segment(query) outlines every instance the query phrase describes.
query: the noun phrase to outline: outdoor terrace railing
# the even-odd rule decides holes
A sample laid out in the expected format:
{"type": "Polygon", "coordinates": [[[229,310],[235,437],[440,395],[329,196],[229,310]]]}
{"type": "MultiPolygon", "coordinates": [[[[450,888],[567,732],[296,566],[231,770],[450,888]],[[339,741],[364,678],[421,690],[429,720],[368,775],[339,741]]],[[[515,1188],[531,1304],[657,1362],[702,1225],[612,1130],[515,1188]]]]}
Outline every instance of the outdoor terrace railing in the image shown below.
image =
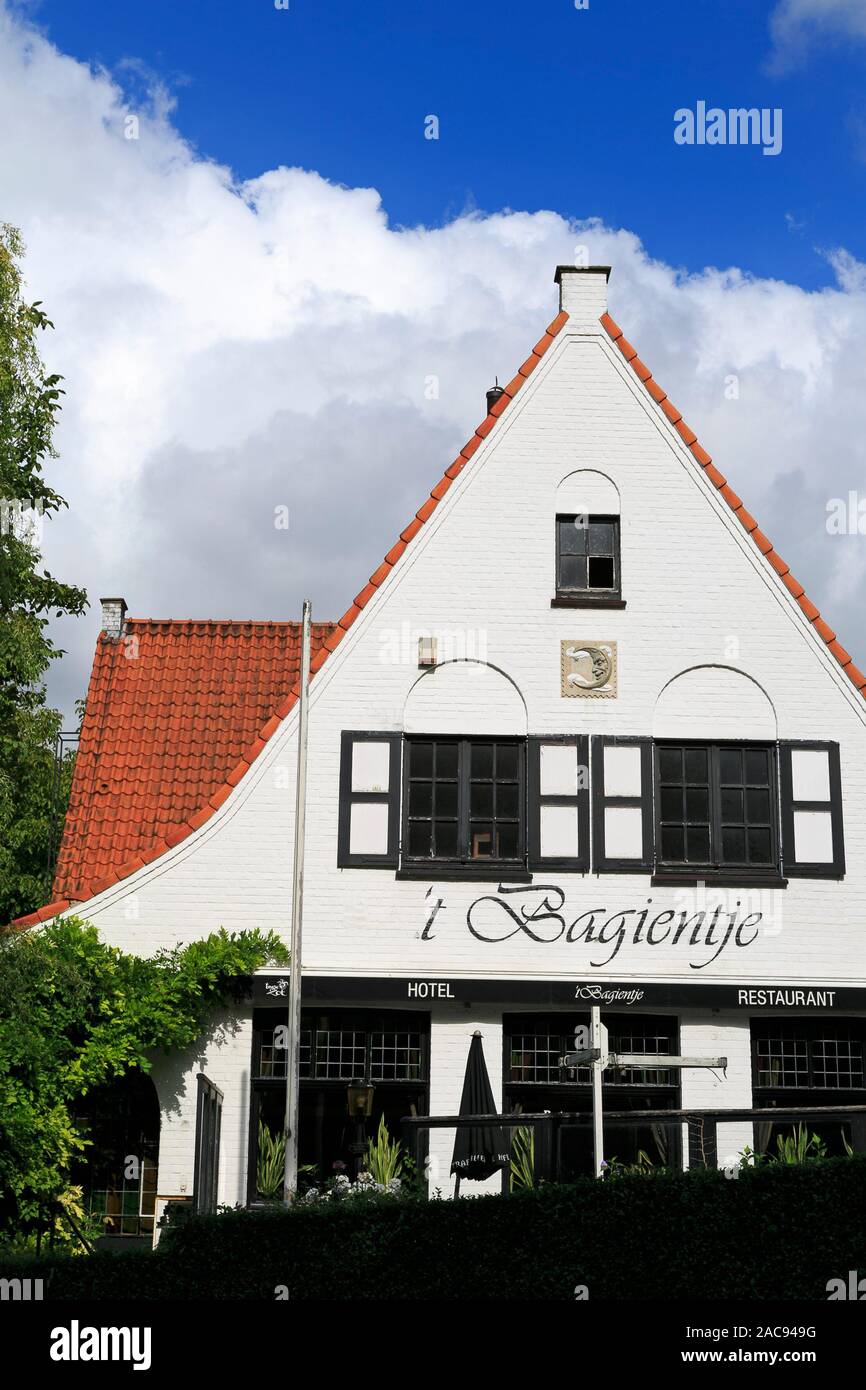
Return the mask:
{"type": "MultiPolygon", "coordinates": [[[[644,1124],[675,1126],[685,1124],[697,1138],[696,1150],[703,1157],[692,1166],[717,1167],[717,1133],[719,1124],[745,1121],[759,1123],[811,1123],[823,1121],[837,1121],[850,1123],[852,1149],[858,1153],[866,1153],[866,1105],[849,1106],[779,1107],[758,1107],[731,1109],[652,1109],[604,1112],[604,1130],[644,1124]]],[[[564,1130],[592,1127],[592,1112],[544,1112],[493,1115],[411,1116],[401,1120],[404,1147],[419,1168],[421,1135],[424,1130],[461,1127],[515,1129],[530,1125],[537,1131],[536,1170],[539,1178],[557,1181],[562,1169],[562,1134],[564,1130]]]]}

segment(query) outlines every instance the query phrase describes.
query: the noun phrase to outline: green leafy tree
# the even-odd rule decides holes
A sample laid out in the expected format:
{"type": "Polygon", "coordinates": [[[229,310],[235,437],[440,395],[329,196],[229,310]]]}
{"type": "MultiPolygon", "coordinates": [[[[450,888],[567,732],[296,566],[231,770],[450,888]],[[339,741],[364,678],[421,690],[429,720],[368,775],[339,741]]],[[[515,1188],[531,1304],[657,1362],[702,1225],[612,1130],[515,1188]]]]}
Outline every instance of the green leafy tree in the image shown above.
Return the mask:
{"type": "Polygon", "coordinates": [[[24,249],[18,231],[0,223],[0,924],[35,908],[45,901],[50,858],[66,803],[55,797],[54,745],[62,717],[46,705],[43,678],[52,660],[61,655],[46,632],[51,617],[84,612],[87,597],[82,589],[58,581],[42,567],[38,533],[42,522],[67,504],[42,476],[46,462],[56,456],[52,437],[60,404],[59,376],[47,374],[37,348],[37,336],[52,325],[39,304],[25,302],[20,264],[24,249]]]}
{"type": "Polygon", "coordinates": [[[279,936],[254,930],[231,934],[221,929],[204,939],[145,958],[129,955],[101,941],[95,926],[71,916],[30,932],[6,934],[0,941],[0,1238],[20,1237],[38,1220],[40,1211],[57,1207],[70,1187],[72,1168],[87,1150],[87,1135],[75,1116],[85,1095],[136,1068],[148,1072],[154,1052],[189,1048],[205,1031],[220,1005],[243,994],[245,978],[267,961],[285,965],[289,956],[279,936]]]}

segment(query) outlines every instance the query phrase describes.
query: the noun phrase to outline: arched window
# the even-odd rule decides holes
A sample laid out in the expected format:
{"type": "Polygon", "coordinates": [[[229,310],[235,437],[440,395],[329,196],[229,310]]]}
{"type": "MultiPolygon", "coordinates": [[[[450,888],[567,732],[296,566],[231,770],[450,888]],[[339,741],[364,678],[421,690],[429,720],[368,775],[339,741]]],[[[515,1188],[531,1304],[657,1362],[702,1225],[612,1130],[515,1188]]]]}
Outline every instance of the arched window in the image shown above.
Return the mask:
{"type": "Polygon", "coordinates": [[[622,606],[622,594],[620,532],[621,526],[619,493],[612,481],[605,475],[595,470],[583,469],[569,474],[559,485],[556,496],[555,557],[556,604],[564,606],[622,606]]]}
{"type": "Polygon", "coordinates": [[[705,665],[682,672],[667,684],[657,700],[653,721],[656,767],[657,866],[678,871],[688,867],[715,872],[735,871],[744,876],[779,873],[781,852],[778,829],[778,767],[775,711],[766,693],[755,681],[738,670],[719,665],[705,665]]]}
{"type": "Polygon", "coordinates": [[[404,712],[404,816],[402,841],[404,867],[427,868],[436,862],[469,872],[491,865],[525,873],[526,711],[520,691],[504,673],[483,662],[455,661],[425,674],[412,688],[404,712]]]}

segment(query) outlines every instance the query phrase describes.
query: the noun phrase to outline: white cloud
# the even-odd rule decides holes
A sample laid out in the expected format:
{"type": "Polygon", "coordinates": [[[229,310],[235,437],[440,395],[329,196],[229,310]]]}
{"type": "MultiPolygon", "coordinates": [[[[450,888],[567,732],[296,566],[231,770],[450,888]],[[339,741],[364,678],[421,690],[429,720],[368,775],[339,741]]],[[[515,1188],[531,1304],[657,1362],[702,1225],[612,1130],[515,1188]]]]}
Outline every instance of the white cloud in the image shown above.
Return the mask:
{"type": "Polygon", "coordinates": [[[843,290],[863,294],[866,290],[866,263],[861,262],[843,248],[838,248],[825,253],[826,259],[832,267],[838,282],[843,290]]]}
{"type": "Polygon", "coordinates": [[[777,72],[788,70],[806,59],[812,44],[823,41],[866,40],[866,5],[863,0],[779,0],[770,18],[770,30],[773,43],[771,66],[777,72]]]}
{"type": "Polygon", "coordinates": [[[635,233],[591,222],[572,224],[555,212],[466,214],[439,228],[391,228],[376,190],[338,187],[312,171],[281,167],[239,186],[228,169],[198,157],[173,129],[170,101],[136,99],[140,139],[124,139],[125,100],[108,75],[68,59],[9,15],[0,2],[0,131],[16,133],[0,145],[0,217],[21,226],[28,244],[27,276],[58,328],[43,343],[49,367],[65,374],[67,392],[52,477],[71,509],[48,527],[47,560],[59,575],[86,584],[95,605],[88,617],[58,628],[69,653],[53,682],[54,695],[68,709],[86,685],[102,594],[123,593],[136,616],[296,617],[307,593],[319,619],[339,616],[483,415],[485,387],[510,377],[557,309],[552,270],[584,243],[595,261],[613,264],[610,308],[820,607],[831,597],[829,619],[864,664],[866,631],[858,597],[866,538],[827,536],[826,499],[866,487],[866,405],[861,366],[866,354],[866,302],[861,267],[841,249],[832,254],[837,285],[816,293],[728,268],[689,275],[648,257],[635,233]],[[274,506],[292,510],[289,533],[273,528],[274,506]],[[439,377],[439,399],[424,396],[429,376],[439,377]],[[725,381],[739,378],[739,400],[726,398],[725,381]]]}

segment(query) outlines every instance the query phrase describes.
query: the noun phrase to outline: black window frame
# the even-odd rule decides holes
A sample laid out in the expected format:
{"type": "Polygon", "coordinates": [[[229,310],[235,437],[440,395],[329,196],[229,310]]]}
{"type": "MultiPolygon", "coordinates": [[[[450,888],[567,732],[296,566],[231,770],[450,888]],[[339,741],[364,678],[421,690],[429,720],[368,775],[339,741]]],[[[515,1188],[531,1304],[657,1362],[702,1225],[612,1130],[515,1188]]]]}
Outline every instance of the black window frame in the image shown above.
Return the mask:
{"type": "MultiPolygon", "coordinates": [[[[462,878],[528,879],[527,868],[527,740],[525,736],[491,735],[415,734],[404,736],[402,790],[400,873],[408,876],[441,877],[445,874],[462,878]],[[471,747],[480,744],[513,746],[517,752],[518,810],[516,820],[519,854],[510,858],[470,857],[470,815],[471,747]],[[458,749],[457,782],[457,824],[458,856],[411,856],[408,851],[410,821],[434,821],[432,810],[430,816],[410,815],[410,790],[413,747],[422,744],[447,744],[456,744],[458,749]]],[[[494,824],[498,818],[494,815],[490,819],[494,824]]]]}
{"type": "MultiPolygon", "coordinates": [[[[421,1114],[429,1113],[431,1018],[430,1009],[396,1009],[385,1006],[368,1008],[363,1005],[330,1007],[324,1004],[302,1002],[301,1032],[312,1037],[326,1025],[340,1031],[354,1031],[364,1036],[365,1066],[369,1066],[373,1036],[378,1033],[399,1033],[411,1028],[420,1034],[419,1080],[382,1078],[372,1083],[379,1096],[406,1090],[416,1090],[418,1110],[421,1114]]],[[[247,1156],[247,1207],[259,1205],[261,1201],[257,1194],[257,1172],[259,1099],[267,1096],[285,1096],[286,1082],[284,1073],[264,1074],[259,1070],[263,1037],[272,1034],[275,1027],[288,1025],[288,1007],[286,1001],[259,1004],[253,1009],[248,1112],[247,1156]]],[[[346,1077],[317,1076],[315,1049],[307,1046],[309,1065],[299,1078],[302,1095],[312,1093],[346,1094],[349,1081],[346,1077]]],[[[422,1165],[426,1152],[426,1134],[422,1139],[422,1165]]],[[[303,1146],[305,1121],[301,1118],[301,1141],[303,1146]]],[[[370,1079],[366,1076],[352,1079],[370,1079]]]]}
{"type": "Polygon", "coordinates": [[[841,776],[840,745],[834,741],[798,740],[781,740],[779,746],[779,781],[781,808],[781,829],[782,861],[785,875],[829,879],[843,879],[846,871],[841,776]],[[797,861],[795,853],[795,812],[817,811],[830,814],[834,856],[831,862],[797,861]],[[793,796],[792,753],[799,750],[823,752],[827,754],[830,795],[828,801],[813,801],[795,800],[793,796]]]}
{"type": "MultiPolygon", "coordinates": [[[[574,1031],[578,1024],[586,1026],[590,1024],[590,1012],[529,1010],[525,1012],[505,1010],[503,1014],[503,1088],[532,1087],[539,1089],[592,1087],[592,1073],[589,1065],[567,1068],[551,1063],[549,1076],[536,1079],[513,1075],[516,1037],[549,1038],[556,1046],[545,1049],[546,1055],[558,1061],[574,1047],[574,1031]]],[[[608,1029],[610,1051],[615,1052],[641,1053],[641,1047],[635,1035],[643,1040],[664,1034],[669,1048],[667,1053],[645,1052],[648,1060],[680,1055],[680,1017],[676,1014],[629,1013],[603,1010],[602,1021],[608,1029]]],[[[630,1088],[636,1091],[659,1090],[673,1094],[679,1092],[681,1084],[680,1069],[649,1065],[645,1067],[609,1068],[603,1073],[603,1089],[621,1091],[630,1088]],[[658,1079],[661,1073],[665,1074],[665,1080],[658,1079]]]]}
{"type": "Polygon", "coordinates": [[[590,865],[590,807],[589,736],[585,734],[531,736],[528,740],[527,765],[527,834],[528,864],[530,869],[540,871],[588,872],[590,865]],[[578,771],[583,767],[587,773],[585,783],[572,794],[546,793],[541,791],[541,748],[555,744],[576,747],[578,771]],[[578,853],[572,857],[543,856],[541,850],[541,807],[553,805],[576,807],[578,823],[578,853]]]}
{"type": "MultiPolygon", "coordinates": [[[[430,1080],[430,1009],[405,1009],[359,1005],[355,1007],[340,1005],[333,1007],[318,1003],[302,1003],[301,1035],[304,1039],[299,1074],[299,1084],[346,1088],[351,1079],[372,1079],[374,1086],[390,1087],[428,1085],[430,1080]],[[398,1034],[411,1031],[419,1033],[418,1075],[392,1078],[376,1075],[372,1064],[373,1038],[380,1034],[398,1034]],[[363,1037],[364,1063],[340,1076],[319,1072],[318,1035],[324,1032],[351,1032],[363,1037]]],[[[277,1026],[287,1027],[287,1004],[258,1004],[253,1013],[250,1076],[253,1087],[273,1087],[285,1091],[286,1079],[285,1070],[266,1072],[261,1069],[262,1048],[277,1026]]]]}
{"type": "Polygon", "coordinates": [[[399,802],[401,785],[400,764],[402,749],[402,735],[398,733],[348,730],[341,733],[340,771],[337,846],[337,864],[339,868],[395,868],[398,862],[399,838],[399,802]],[[354,853],[350,850],[351,834],[351,814],[353,805],[362,803],[383,804],[388,807],[388,843],[384,854],[354,853]],[[357,792],[352,790],[352,765],[354,744],[365,742],[380,742],[389,746],[389,785],[387,792],[357,792]]]}
{"type": "Polygon", "coordinates": [[[783,886],[780,823],[780,785],[778,747],[776,743],[756,740],[656,739],[653,743],[653,762],[655,877],[659,879],[726,881],[783,886]],[[722,749],[762,750],[768,754],[769,827],[771,840],[771,862],[767,864],[752,864],[722,860],[722,833],[720,755],[722,749]],[[707,861],[665,860],[662,856],[661,752],[670,748],[706,750],[708,757],[708,817],[710,852],[707,861]]]}
{"type": "Polygon", "coordinates": [[[594,873],[652,873],[654,867],[655,837],[654,800],[655,796],[654,747],[652,738],[637,736],[592,734],[591,743],[592,811],[592,863],[594,873]],[[641,856],[633,860],[607,855],[605,828],[605,810],[618,807],[638,809],[641,814],[641,829],[642,849],[641,856]],[[604,782],[604,754],[606,747],[631,746],[640,748],[641,790],[639,795],[623,796],[606,794],[604,782]]]}
{"type": "Polygon", "coordinates": [[[193,1209],[197,1215],[214,1213],[217,1208],[218,1197],[222,1110],[225,1095],[202,1071],[197,1076],[197,1094],[193,1188],[193,1209]]]}
{"type": "Polygon", "coordinates": [[[561,524],[576,522],[581,513],[557,513],[555,517],[555,589],[556,601],[565,603],[572,602],[582,605],[600,604],[620,604],[622,599],[621,556],[621,535],[620,516],[616,514],[586,514],[587,532],[592,525],[611,525],[613,529],[613,543],[611,552],[590,553],[588,535],[586,552],[587,564],[586,583],[582,585],[567,585],[562,582],[561,524]],[[613,584],[609,586],[589,586],[589,559],[609,559],[613,562],[613,584]]]}
{"type": "Polygon", "coordinates": [[[800,1015],[755,1015],[750,1018],[750,1033],[753,1092],[763,1096],[769,1093],[776,1095],[784,1102],[785,1093],[803,1092],[808,1091],[825,1097],[841,1093],[845,1095],[859,1095],[866,1091],[866,1075],[861,1085],[847,1086],[829,1086],[816,1084],[816,1078],[820,1073],[820,1058],[816,1053],[816,1046],[825,1042],[854,1041],[861,1045],[861,1066],[866,1067],[866,1022],[862,1017],[841,1015],[837,1017],[800,1015]],[[760,1054],[761,1044],[775,1030],[779,1031],[779,1040],[794,1043],[799,1041],[805,1045],[805,1078],[786,1083],[779,1081],[761,1082],[760,1054]],[[844,1039],[831,1037],[834,1030],[841,1032],[846,1029],[853,1038],[844,1039]]]}

